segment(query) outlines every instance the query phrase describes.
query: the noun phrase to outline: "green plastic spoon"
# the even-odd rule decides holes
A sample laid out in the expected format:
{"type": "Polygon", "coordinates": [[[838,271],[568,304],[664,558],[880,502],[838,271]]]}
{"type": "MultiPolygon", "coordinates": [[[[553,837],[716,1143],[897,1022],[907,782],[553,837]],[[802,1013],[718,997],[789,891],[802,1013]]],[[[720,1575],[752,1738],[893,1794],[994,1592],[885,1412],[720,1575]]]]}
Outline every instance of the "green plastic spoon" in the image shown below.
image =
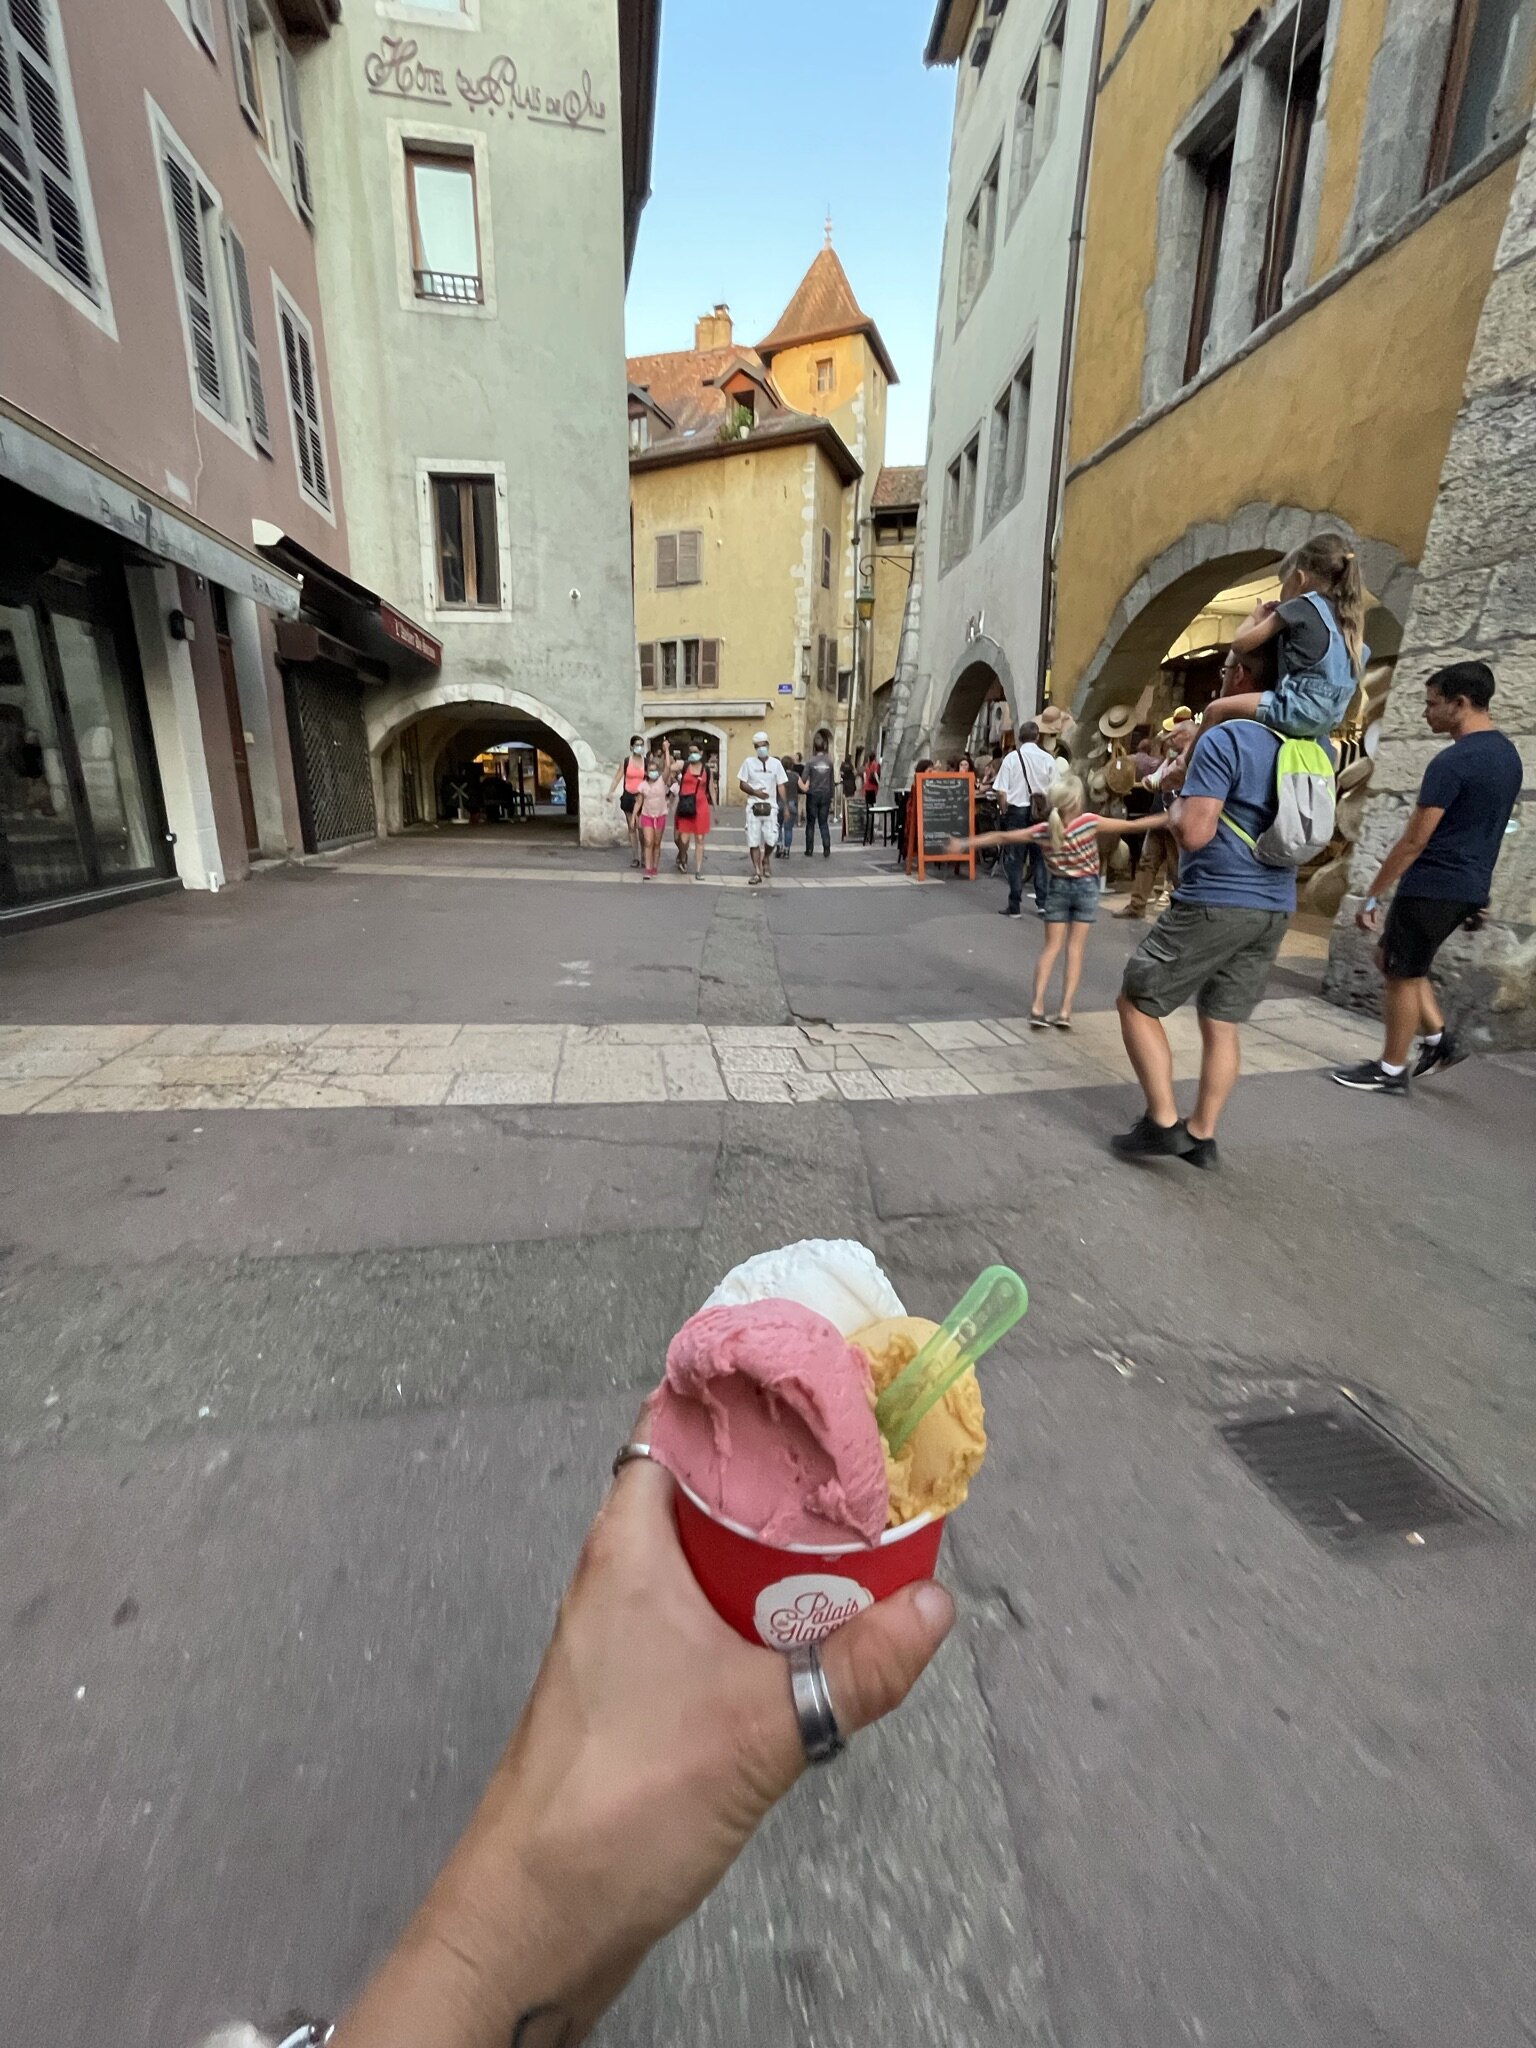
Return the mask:
{"type": "Polygon", "coordinates": [[[1026,1314],[1029,1294],[1022,1278],[1006,1266],[996,1265],[985,1270],[940,1327],[878,1399],[875,1412],[878,1427],[891,1455],[898,1457],[923,1418],[967,1369],[973,1366],[1026,1314]]]}

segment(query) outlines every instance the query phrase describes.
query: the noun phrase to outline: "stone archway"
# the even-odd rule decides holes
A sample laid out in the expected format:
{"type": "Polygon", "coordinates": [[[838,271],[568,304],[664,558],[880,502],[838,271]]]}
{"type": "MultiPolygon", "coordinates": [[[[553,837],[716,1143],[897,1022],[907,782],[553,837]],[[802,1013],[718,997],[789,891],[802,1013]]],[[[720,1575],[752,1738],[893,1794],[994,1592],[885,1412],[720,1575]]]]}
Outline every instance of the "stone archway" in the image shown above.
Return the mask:
{"type": "Polygon", "coordinates": [[[933,758],[941,760],[964,751],[981,706],[994,685],[1000,685],[1009,708],[1009,723],[1017,728],[1018,704],[1010,665],[1000,645],[984,635],[969,641],[952,671],[944,702],[927,743],[933,758]]]}
{"type": "Polygon", "coordinates": [[[1104,636],[1074,689],[1071,708],[1085,730],[1110,706],[1136,700],[1180,632],[1217,592],[1272,564],[1314,533],[1330,528],[1351,535],[1357,546],[1364,583],[1377,601],[1367,620],[1367,637],[1377,654],[1396,653],[1412,593],[1415,569],[1392,544],[1356,533],[1349,523],[1331,512],[1254,503],[1244,507],[1229,521],[1197,523],[1147,565],[1119,603],[1104,636]]]}
{"type": "Polygon", "coordinates": [[[717,778],[719,791],[724,792],[732,787],[729,779],[729,734],[723,726],[705,719],[684,716],[664,717],[658,722],[651,706],[646,706],[646,736],[648,743],[679,731],[705,732],[714,740],[717,754],[717,778]]]}
{"type": "Polygon", "coordinates": [[[377,814],[382,832],[401,828],[397,742],[414,725],[430,733],[431,762],[423,764],[422,783],[434,789],[433,766],[455,735],[481,729],[507,737],[548,735],[551,752],[573,780],[582,845],[612,845],[623,836],[622,822],[607,793],[614,763],[603,764],[588,740],[561,714],[531,694],[491,680],[471,682],[440,681],[405,695],[381,695],[367,708],[366,727],[373,765],[377,814]]]}

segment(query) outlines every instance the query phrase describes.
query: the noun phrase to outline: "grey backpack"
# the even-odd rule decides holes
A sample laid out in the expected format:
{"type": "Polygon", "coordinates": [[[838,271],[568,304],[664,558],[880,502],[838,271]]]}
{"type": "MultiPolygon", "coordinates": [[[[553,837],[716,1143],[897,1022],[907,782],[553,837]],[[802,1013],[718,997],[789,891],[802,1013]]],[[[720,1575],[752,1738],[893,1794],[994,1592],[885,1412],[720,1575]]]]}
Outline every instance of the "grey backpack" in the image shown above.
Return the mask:
{"type": "Polygon", "coordinates": [[[1276,763],[1276,816],[1256,838],[1248,833],[1224,810],[1220,818],[1249,848],[1263,865],[1279,868],[1299,868],[1325,850],[1332,840],[1335,823],[1335,768],[1329,752],[1316,740],[1286,737],[1279,748],[1276,763]]]}

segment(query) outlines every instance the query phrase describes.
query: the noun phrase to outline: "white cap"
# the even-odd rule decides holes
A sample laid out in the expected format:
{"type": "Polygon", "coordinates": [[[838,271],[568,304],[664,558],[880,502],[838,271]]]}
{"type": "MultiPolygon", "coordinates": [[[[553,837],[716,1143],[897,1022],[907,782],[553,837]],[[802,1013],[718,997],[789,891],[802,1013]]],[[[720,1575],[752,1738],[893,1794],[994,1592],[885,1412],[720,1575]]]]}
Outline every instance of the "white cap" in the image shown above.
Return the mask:
{"type": "Polygon", "coordinates": [[[760,730],[753,735],[753,746],[763,743],[769,743],[769,734],[765,731],[760,730]]]}

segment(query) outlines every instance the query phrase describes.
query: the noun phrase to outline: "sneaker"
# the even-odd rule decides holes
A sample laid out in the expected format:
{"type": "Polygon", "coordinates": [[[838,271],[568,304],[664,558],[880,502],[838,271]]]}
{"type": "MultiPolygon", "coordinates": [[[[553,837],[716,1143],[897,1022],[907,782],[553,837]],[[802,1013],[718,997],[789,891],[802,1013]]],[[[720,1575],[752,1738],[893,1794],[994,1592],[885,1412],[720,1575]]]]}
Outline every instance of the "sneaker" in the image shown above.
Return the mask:
{"type": "Polygon", "coordinates": [[[1028,1018],[1029,1025],[1032,1029],[1043,1030],[1047,1028],[1050,1021],[1044,1014],[1031,1012],[1028,1018]]]}
{"type": "Polygon", "coordinates": [[[1192,1148],[1181,1155],[1187,1164],[1205,1170],[1215,1170],[1219,1168],[1220,1161],[1215,1137],[1201,1139],[1189,1134],[1192,1148]]]}
{"type": "Polygon", "coordinates": [[[1389,1074],[1380,1060],[1368,1060],[1353,1066],[1333,1071],[1331,1078],[1341,1086],[1360,1091],[1405,1095],[1409,1092],[1409,1076],[1406,1068],[1399,1074],[1389,1074]]]}
{"type": "Polygon", "coordinates": [[[1130,920],[1145,921],[1147,914],[1145,907],[1128,903],[1110,914],[1115,918],[1121,920],[1130,920]]]}
{"type": "Polygon", "coordinates": [[[1008,917],[1017,917],[1022,914],[1019,908],[1009,906],[1002,909],[998,914],[1008,917]]]}
{"type": "Polygon", "coordinates": [[[1147,1156],[1186,1157],[1196,1145],[1182,1120],[1169,1127],[1158,1125],[1145,1112],[1129,1130],[1110,1139],[1111,1150],[1124,1157],[1147,1156]]]}
{"type": "Polygon", "coordinates": [[[1447,1027],[1435,1043],[1422,1045],[1418,1059],[1411,1070],[1414,1080],[1438,1069],[1453,1066],[1468,1058],[1468,1051],[1460,1042],[1456,1034],[1447,1027]]]}

